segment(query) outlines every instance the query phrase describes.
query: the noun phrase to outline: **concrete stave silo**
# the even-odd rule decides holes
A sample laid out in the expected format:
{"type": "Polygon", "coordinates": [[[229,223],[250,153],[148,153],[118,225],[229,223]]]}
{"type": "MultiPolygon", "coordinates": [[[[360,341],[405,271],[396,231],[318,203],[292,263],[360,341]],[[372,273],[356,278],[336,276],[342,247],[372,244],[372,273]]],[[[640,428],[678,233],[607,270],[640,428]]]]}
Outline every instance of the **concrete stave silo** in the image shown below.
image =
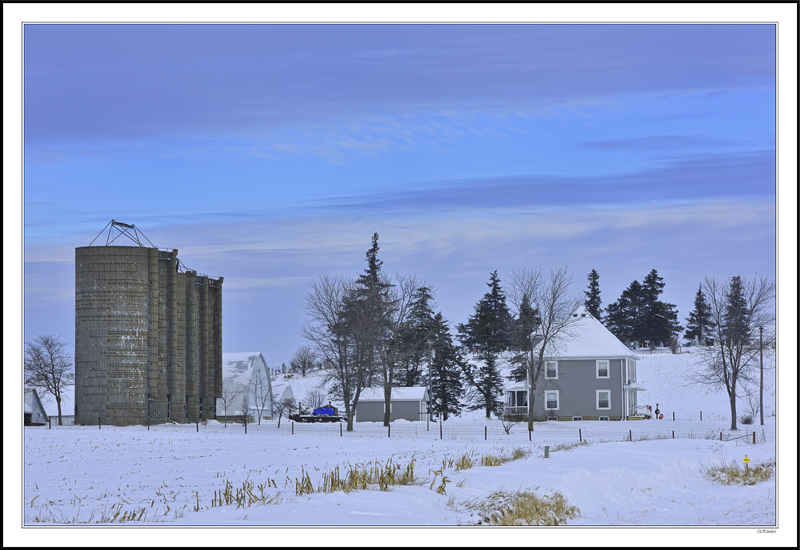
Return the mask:
{"type": "Polygon", "coordinates": [[[221,382],[221,290],[223,278],[213,278],[191,271],[179,272],[178,251],[138,246],[107,246],[76,247],[76,282],[75,421],[79,424],[101,423],[119,425],[154,423],[173,421],[181,423],[214,418],[215,402],[221,382]]]}

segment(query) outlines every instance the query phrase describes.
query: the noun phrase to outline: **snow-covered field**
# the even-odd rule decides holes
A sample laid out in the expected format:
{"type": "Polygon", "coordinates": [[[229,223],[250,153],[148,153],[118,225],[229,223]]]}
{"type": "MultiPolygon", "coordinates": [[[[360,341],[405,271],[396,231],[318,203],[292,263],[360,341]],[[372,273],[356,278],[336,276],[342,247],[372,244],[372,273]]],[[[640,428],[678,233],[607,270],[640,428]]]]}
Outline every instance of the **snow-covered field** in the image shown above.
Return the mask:
{"type": "MultiPolygon", "coordinates": [[[[355,432],[340,432],[339,425],[291,425],[286,419],[247,426],[209,422],[204,425],[26,428],[24,431],[24,525],[39,536],[54,536],[52,528],[35,529],[36,525],[145,525],[151,529],[125,531],[135,537],[153,535],[153,529],[166,526],[474,526],[485,524],[486,513],[497,508],[498,490],[506,495],[528,490],[546,496],[559,492],[580,511],[563,532],[580,538],[588,534],[581,526],[692,526],[751,527],[746,531],[732,530],[730,544],[769,545],[768,535],[756,534],[759,528],[774,529],[777,519],[776,478],[751,485],[724,485],[707,480],[703,472],[716,464],[744,465],[746,455],[750,467],[776,461],[775,385],[773,368],[768,371],[765,395],[766,426],[741,425],[738,432],[730,432],[727,397],[723,393],[706,394],[683,384],[681,376],[692,362],[692,355],[644,354],[638,364],[639,381],[648,390],[640,395],[639,404],[658,402],[666,419],[607,423],[591,421],[538,423],[530,441],[523,424],[516,424],[507,435],[497,419],[487,421],[479,410],[429,427],[424,422],[394,422],[390,436],[382,424],[356,423],[355,432]],[[343,475],[349,467],[374,468],[390,461],[403,471],[412,463],[417,483],[379,491],[376,485],[368,490],[297,495],[297,487],[306,474],[316,492],[324,477],[338,468],[343,475]],[[231,495],[251,482],[252,495],[239,503],[216,505],[215,501],[230,483],[231,495]],[[508,457],[516,448],[530,454],[526,457],[497,466],[480,466],[481,456],[508,457]],[[465,455],[472,458],[475,466],[461,470],[454,465],[465,455]]],[[[300,401],[322,378],[315,376],[281,376],[274,382],[278,395],[287,382],[300,401]]],[[[445,531],[448,540],[462,544],[498,544],[497,527],[485,531],[494,533],[493,539],[475,533],[475,528],[445,531]]],[[[276,544],[299,544],[322,533],[319,530],[280,530],[276,544]]],[[[691,530],[685,543],[717,545],[728,531],[691,530]]],[[[783,481],[796,479],[778,464],[779,491],[792,490],[783,481]]],[[[199,544],[210,543],[212,531],[201,530],[199,544]]],[[[376,545],[401,544],[401,538],[372,543],[376,545]]],[[[160,544],[166,544],[164,529],[155,529],[160,544]]],[[[670,538],[684,532],[673,528],[664,532],[670,538]]],[[[399,537],[419,536],[401,529],[399,537]]],[[[552,536],[552,528],[536,532],[552,536]]],[[[348,539],[350,545],[359,545],[358,538],[348,539]]]]}

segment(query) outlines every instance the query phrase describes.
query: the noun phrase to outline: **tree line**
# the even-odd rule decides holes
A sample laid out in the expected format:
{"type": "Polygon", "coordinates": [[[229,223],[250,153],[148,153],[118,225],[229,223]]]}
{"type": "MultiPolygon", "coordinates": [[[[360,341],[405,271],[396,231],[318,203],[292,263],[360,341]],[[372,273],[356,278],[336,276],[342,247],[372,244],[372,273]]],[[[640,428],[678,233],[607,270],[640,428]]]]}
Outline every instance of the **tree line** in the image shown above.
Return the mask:
{"type": "MultiPolygon", "coordinates": [[[[300,333],[308,344],[298,349],[291,361],[291,368],[304,374],[312,368],[322,368],[333,393],[344,405],[348,432],[353,430],[354,413],[364,388],[382,387],[385,405],[384,424],[389,425],[392,388],[426,386],[430,389],[430,412],[444,419],[465,409],[485,411],[487,419],[501,410],[503,382],[499,367],[502,353],[511,363],[511,378],[529,383],[528,426],[531,430],[537,382],[541,377],[545,356],[554,354],[558,340],[571,337],[577,318],[572,314],[581,305],[623,342],[654,345],[676,342],[682,330],[675,305],[660,300],[665,284],[654,268],[639,282],[634,280],[615,302],[602,310],[598,272],[590,271],[586,291],[573,294],[574,280],[566,268],[551,268],[547,273],[538,268],[511,271],[508,296],[496,271],[490,273],[487,290],[466,322],[457,324],[455,340],[449,322],[435,304],[435,289],[413,275],[385,275],[376,232],[366,256],[367,267],[357,278],[324,274],[312,283],[301,304],[308,318],[300,333]],[[479,361],[468,361],[468,351],[479,361]]],[[[752,382],[754,361],[766,346],[774,346],[774,283],[765,278],[732,276],[724,279],[706,277],[700,285],[686,325],[685,339],[701,344],[700,363],[690,376],[694,382],[723,388],[730,398],[733,430],[736,426],[736,400],[743,382],[752,382]]],[[[54,396],[60,410],[62,392],[73,365],[62,341],[54,336],[40,336],[25,344],[25,385],[43,389],[54,396]]]]}

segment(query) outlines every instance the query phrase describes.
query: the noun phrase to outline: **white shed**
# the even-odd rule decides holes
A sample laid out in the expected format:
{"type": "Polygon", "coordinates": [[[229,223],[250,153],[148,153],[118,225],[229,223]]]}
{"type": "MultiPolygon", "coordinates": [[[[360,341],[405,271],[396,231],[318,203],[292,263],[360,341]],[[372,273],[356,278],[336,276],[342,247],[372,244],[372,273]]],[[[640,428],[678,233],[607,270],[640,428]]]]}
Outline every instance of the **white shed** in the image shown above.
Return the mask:
{"type": "Polygon", "coordinates": [[[266,362],[260,352],[233,352],[222,354],[222,396],[217,398],[216,409],[216,418],[220,421],[243,421],[245,413],[249,422],[256,421],[260,418],[272,418],[273,414],[272,391],[272,385],[266,362]]]}
{"type": "Polygon", "coordinates": [[[39,426],[47,424],[47,415],[44,407],[39,397],[37,390],[32,388],[25,388],[24,393],[24,425],[28,425],[39,426]]]}

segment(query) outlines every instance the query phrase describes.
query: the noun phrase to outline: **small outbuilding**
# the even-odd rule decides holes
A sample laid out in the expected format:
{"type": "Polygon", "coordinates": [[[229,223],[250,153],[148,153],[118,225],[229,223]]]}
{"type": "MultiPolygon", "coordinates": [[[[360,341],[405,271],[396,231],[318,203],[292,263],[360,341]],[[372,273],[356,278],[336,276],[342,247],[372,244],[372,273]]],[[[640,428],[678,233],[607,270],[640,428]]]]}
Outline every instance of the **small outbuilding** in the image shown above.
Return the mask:
{"type": "Polygon", "coordinates": [[[222,354],[222,396],[216,399],[216,419],[221,422],[243,422],[246,416],[248,422],[254,422],[261,418],[271,419],[273,415],[273,402],[271,378],[265,361],[261,352],[233,352],[222,354]]]}
{"type": "Polygon", "coordinates": [[[24,426],[41,426],[47,424],[47,413],[39,397],[37,390],[32,388],[25,388],[24,393],[24,426]]]}
{"type": "MultiPolygon", "coordinates": [[[[390,421],[398,420],[419,421],[427,421],[427,412],[428,392],[426,387],[392,387],[390,406],[390,421]]],[[[380,387],[373,387],[362,390],[356,407],[355,422],[383,422],[385,411],[384,389],[380,387]]]]}

